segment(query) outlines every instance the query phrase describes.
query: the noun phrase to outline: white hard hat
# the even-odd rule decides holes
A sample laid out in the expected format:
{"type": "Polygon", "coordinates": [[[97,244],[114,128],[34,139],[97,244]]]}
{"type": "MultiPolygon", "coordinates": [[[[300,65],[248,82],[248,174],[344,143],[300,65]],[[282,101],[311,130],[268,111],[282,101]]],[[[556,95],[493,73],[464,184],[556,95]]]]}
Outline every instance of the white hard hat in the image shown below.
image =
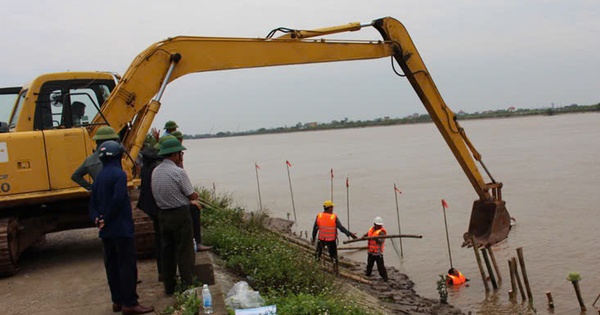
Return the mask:
{"type": "Polygon", "coordinates": [[[373,222],[374,224],[383,226],[383,220],[382,218],[378,216],[379,217],[375,217],[373,222]]]}

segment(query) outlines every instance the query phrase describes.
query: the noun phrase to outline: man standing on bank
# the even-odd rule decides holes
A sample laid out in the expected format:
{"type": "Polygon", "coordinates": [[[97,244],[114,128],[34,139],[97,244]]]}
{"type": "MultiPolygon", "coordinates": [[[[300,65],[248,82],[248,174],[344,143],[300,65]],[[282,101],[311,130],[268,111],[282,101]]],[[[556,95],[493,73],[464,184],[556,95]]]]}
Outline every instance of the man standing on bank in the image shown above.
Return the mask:
{"type": "Polygon", "coordinates": [[[191,217],[189,210],[190,204],[200,209],[199,198],[193,187],[185,170],[177,165],[182,165],[185,147],[174,137],[165,140],[161,146],[158,155],[164,158],[162,163],[154,169],[151,180],[152,192],[159,208],[159,225],[161,240],[162,274],[166,294],[170,295],[174,293],[176,282],[176,270],[179,269],[182,285],[186,287],[192,284],[193,278],[193,267],[195,259],[193,244],[193,235],[191,217]]]}
{"type": "Polygon", "coordinates": [[[326,200],[323,204],[324,211],[317,215],[313,228],[311,242],[313,245],[318,231],[318,240],[315,255],[317,259],[320,259],[324,247],[327,246],[331,258],[334,264],[334,272],[338,273],[337,239],[337,231],[338,229],[349,237],[355,239],[357,238],[356,234],[351,232],[344,227],[338,219],[336,214],[333,214],[333,209],[335,205],[331,200],[326,200]]]}
{"type": "MultiPolygon", "coordinates": [[[[368,239],[368,254],[366,276],[370,276],[371,275],[374,264],[377,263],[377,268],[380,275],[384,281],[388,281],[388,277],[387,272],[385,268],[383,255],[384,249],[384,244],[385,240],[383,238],[379,239],[368,239]]],[[[383,227],[383,219],[379,216],[374,219],[374,223],[367,233],[362,236],[364,237],[382,236],[387,234],[386,230],[383,227]]]]}
{"type": "Polygon", "coordinates": [[[106,141],[98,149],[98,155],[103,165],[102,169],[93,184],[89,207],[90,211],[90,216],[99,230],[99,236],[102,240],[104,252],[104,262],[113,304],[112,308],[114,312],[122,311],[123,314],[142,314],[152,312],[154,308],[142,306],[138,302],[138,296],[136,292],[137,278],[137,264],[134,237],[134,228],[131,205],[127,185],[127,177],[121,166],[121,160],[123,148],[117,141],[106,141]]]}

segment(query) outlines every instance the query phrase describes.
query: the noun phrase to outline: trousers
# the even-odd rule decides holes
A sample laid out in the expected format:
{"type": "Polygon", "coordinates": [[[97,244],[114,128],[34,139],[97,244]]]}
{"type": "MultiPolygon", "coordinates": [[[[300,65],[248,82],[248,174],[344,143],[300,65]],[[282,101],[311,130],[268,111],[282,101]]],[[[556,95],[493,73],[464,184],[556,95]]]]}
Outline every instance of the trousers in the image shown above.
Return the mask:
{"type": "Polygon", "coordinates": [[[104,261],[108,283],[110,289],[112,302],[124,306],[132,307],[138,305],[138,296],[136,292],[137,282],[137,264],[134,238],[102,238],[103,246],[104,261]]]}
{"type": "Polygon", "coordinates": [[[191,218],[188,205],[177,208],[162,210],[159,211],[159,225],[161,241],[161,249],[162,271],[164,287],[167,294],[174,293],[176,282],[176,271],[179,270],[182,285],[187,287],[192,284],[193,278],[193,268],[195,256],[193,245],[193,235],[191,218]]]}
{"type": "Polygon", "coordinates": [[[377,269],[380,275],[384,280],[388,279],[387,271],[385,268],[383,255],[376,255],[369,253],[368,252],[367,266],[366,275],[369,276],[371,275],[374,264],[377,263],[377,269]]]}

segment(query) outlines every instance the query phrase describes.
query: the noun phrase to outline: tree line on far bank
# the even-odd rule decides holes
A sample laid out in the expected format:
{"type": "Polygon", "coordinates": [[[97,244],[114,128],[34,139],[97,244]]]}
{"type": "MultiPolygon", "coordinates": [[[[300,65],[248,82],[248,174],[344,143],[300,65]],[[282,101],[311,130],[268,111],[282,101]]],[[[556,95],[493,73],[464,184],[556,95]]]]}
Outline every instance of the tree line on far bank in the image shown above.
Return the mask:
{"type": "MultiPolygon", "coordinates": [[[[194,135],[184,134],[184,139],[192,139],[213,138],[264,134],[296,132],[348,128],[355,128],[377,126],[386,126],[402,124],[426,123],[432,121],[429,114],[420,114],[416,113],[402,118],[392,118],[388,117],[378,118],[371,120],[361,120],[353,121],[346,118],[340,121],[334,120],[328,123],[321,123],[315,122],[303,123],[299,122],[293,126],[289,126],[270,128],[261,128],[254,130],[235,132],[228,131],[211,134],[196,134],[194,135]]],[[[550,115],[571,113],[600,111],[600,103],[592,105],[581,105],[575,104],[553,108],[525,109],[510,107],[508,109],[494,110],[489,110],[481,112],[468,113],[461,111],[455,114],[459,120],[476,119],[517,117],[536,115],[550,115]]]]}

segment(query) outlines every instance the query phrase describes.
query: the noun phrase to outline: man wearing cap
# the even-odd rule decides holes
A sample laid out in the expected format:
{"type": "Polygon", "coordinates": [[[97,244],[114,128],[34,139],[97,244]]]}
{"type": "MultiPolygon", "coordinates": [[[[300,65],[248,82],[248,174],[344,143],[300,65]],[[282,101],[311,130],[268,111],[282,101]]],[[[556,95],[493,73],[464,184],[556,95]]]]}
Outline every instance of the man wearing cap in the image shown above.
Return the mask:
{"type": "Polygon", "coordinates": [[[162,136],[170,135],[172,133],[177,130],[178,126],[174,121],[167,121],[165,124],[164,128],[163,128],[165,131],[162,136]]]}
{"type": "Polygon", "coordinates": [[[174,131],[169,135],[173,136],[179,140],[181,144],[183,141],[183,135],[180,130],[176,130],[174,131]]]}
{"type": "Polygon", "coordinates": [[[119,137],[114,130],[114,129],[109,126],[103,126],[98,128],[97,132],[92,139],[96,142],[96,149],[92,155],[88,156],[80,166],[73,172],[71,179],[82,187],[89,191],[91,190],[92,184],[83,177],[89,174],[93,181],[102,169],[102,164],[98,156],[98,149],[103,142],[113,140],[119,142],[119,137]]]}
{"type": "Polygon", "coordinates": [[[323,204],[323,211],[317,215],[313,228],[311,242],[313,245],[318,231],[318,240],[315,255],[317,259],[320,259],[324,247],[327,246],[331,258],[334,264],[334,271],[338,273],[337,239],[337,231],[338,229],[349,237],[355,239],[357,238],[356,234],[351,232],[344,227],[338,219],[336,214],[333,214],[333,209],[335,205],[331,200],[326,200],[323,204]]]}
{"type": "MultiPolygon", "coordinates": [[[[387,272],[385,268],[383,256],[384,246],[385,239],[382,238],[378,239],[368,239],[368,257],[367,262],[366,277],[371,275],[374,264],[377,263],[377,269],[380,275],[384,281],[388,281],[388,277],[387,272]]],[[[383,227],[383,219],[379,216],[374,218],[373,225],[366,234],[363,235],[363,237],[373,237],[387,235],[386,231],[383,227]]]]}
{"type": "Polygon", "coordinates": [[[159,210],[158,216],[161,240],[162,274],[166,294],[170,295],[174,293],[176,282],[176,271],[178,267],[183,287],[192,285],[194,257],[192,224],[189,209],[190,204],[200,209],[199,198],[193,187],[185,170],[177,165],[183,165],[183,150],[187,149],[175,138],[165,139],[158,154],[164,160],[153,171],[151,181],[152,192],[159,210]]]}
{"type": "Polygon", "coordinates": [[[102,238],[105,269],[113,303],[112,308],[113,312],[122,312],[122,314],[142,314],[154,311],[153,307],[140,306],[136,292],[137,272],[137,265],[134,236],[134,227],[132,215],[132,209],[127,186],[127,177],[121,166],[121,158],[124,151],[122,146],[116,141],[106,141],[97,149],[99,158],[104,165],[93,184],[89,203],[90,217],[99,230],[99,237],[102,238]]]}

